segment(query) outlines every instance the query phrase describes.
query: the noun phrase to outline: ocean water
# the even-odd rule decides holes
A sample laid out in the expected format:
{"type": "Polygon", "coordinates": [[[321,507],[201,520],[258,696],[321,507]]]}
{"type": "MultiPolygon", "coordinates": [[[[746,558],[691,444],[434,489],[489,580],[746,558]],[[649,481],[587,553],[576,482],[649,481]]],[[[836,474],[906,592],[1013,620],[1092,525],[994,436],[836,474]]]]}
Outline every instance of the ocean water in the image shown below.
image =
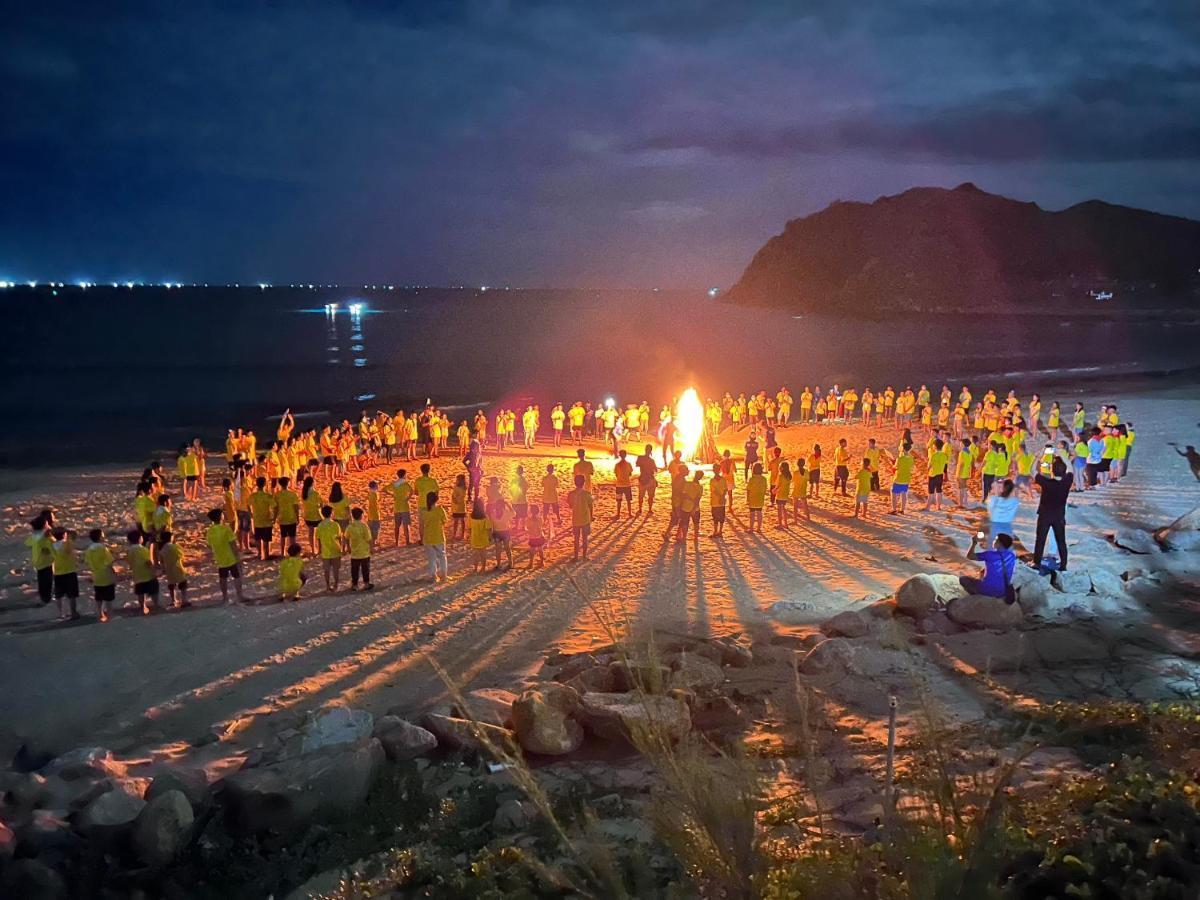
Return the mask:
{"type": "Polygon", "coordinates": [[[0,466],[142,460],[198,435],[217,448],[227,427],[269,429],[286,406],[296,412],[302,426],[378,409],[411,409],[429,399],[462,417],[500,405],[613,398],[662,404],[693,383],[703,395],[815,384],[873,386],[957,382],[1024,388],[1200,365],[1200,323],[1071,321],[1034,316],[917,316],[870,322],[792,316],[788,312],[730,307],[700,292],[507,290],[216,288],[59,288],[2,292],[7,349],[0,364],[0,466]]]}

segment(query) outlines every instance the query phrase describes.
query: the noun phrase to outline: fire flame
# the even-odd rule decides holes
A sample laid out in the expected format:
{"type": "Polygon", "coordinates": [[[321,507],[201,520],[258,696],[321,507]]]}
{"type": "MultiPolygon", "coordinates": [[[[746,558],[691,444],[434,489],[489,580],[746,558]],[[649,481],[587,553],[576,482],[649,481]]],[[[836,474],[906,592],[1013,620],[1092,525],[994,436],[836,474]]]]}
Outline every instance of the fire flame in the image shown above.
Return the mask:
{"type": "Polygon", "coordinates": [[[676,406],[674,421],[677,437],[677,448],[681,450],[683,459],[689,461],[693,460],[703,434],[704,424],[704,408],[695,389],[690,387],[680,397],[676,406]]]}

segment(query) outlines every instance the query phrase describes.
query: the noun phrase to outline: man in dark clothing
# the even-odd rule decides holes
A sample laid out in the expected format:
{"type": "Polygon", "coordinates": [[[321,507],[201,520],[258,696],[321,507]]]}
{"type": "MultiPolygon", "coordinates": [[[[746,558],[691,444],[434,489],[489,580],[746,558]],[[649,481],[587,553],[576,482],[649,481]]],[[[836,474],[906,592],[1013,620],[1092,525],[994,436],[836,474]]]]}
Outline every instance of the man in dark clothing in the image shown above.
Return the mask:
{"type": "Polygon", "coordinates": [[[1053,460],[1051,477],[1039,473],[1034,481],[1040,487],[1040,498],[1036,522],[1036,537],[1033,562],[1035,568],[1040,567],[1044,552],[1048,532],[1053,529],[1058,550],[1060,571],[1067,571],[1068,552],[1065,536],[1065,513],[1066,505],[1073,483],[1066,475],[1067,470],[1065,462],[1057,457],[1053,460]]]}

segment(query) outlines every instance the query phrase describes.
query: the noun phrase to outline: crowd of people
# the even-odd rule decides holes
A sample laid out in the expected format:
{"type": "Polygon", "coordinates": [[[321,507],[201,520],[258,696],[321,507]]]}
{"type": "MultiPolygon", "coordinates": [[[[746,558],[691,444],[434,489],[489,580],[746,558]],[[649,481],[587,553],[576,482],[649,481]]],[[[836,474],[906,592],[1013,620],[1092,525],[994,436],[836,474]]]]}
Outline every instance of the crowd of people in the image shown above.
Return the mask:
{"type": "MultiPolygon", "coordinates": [[[[770,509],[775,529],[789,529],[811,519],[810,504],[826,497],[853,497],[852,518],[868,519],[881,504],[888,515],[905,516],[919,460],[925,471],[923,510],[986,509],[988,532],[976,536],[994,549],[977,554],[990,567],[975,587],[1004,597],[1015,565],[1013,525],[1021,500],[1039,498],[1032,566],[1066,568],[1065,509],[1069,492],[1095,490],[1126,475],[1136,433],[1111,404],[1101,408],[1091,424],[1081,403],[1066,420],[1057,402],[1045,409],[1037,393],[1023,403],[1012,390],[1003,399],[989,389],[977,400],[965,385],[956,396],[944,385],[936,398],[923,384],[917,391],[803,388],[795,402],[788,389],[706,400],[701,407],[711,458],[698,465],[676,447],[676,405],[663,405],[652,424],[650,404],[576,403],[551,406],[547,436],[538,404],[454,422],[432,403],[417,412],[363,414],[359,419],[301,431],[291,410],[285,411],[268,446],[250,430],[232,429],[227,434],[219,483],[210,483],[209,455],[199,438],[179,450],[175,465],[179,496],[191,503],[209,502],[204,540],[224,603],[244,600],[243,566],[278,559],[277,597],[297,601],[310,580],[306,565],[319,566],[324,590],[335,594],[342,586],[342,561],[349,559],[349,590],[372,590],[371,557],[389,543],[393,548],[423,547],[431,582],[448,579],[447,544],[460,543],[468,550],[473,573],[513,567],[522,550],[527,567],[546,566],[546,547],[560,528],[571,530],[572,559],[587,559],[600,479],[585,442],[602,442],[610,459],[614,518],[652,515],[661,478],[669,485],[670,516],[662,540],[698,544],[707,507],[712,539],[721,540],[735,502],[744,508],[746,530],[761,534],[770,509]],[[896,444],[886,447],[873,435],[860,456],[852,459],[847,437],[834,437],[789,460],[778,442],[778,430],[796,424],[829,427],[856,425],[892,433],[896,444]],[[552,462],[538,475],[517,464],[510,478],[485,477],[485,458],[513,448],[519,419],[522,447],[577,445],[569,476],[552,462]],[[453,453],[463,466],[447,483],[436,476],[431,459],[453,453]],[[348,476],[382,469],[387,473],[351,498],[348,476]],[[742,456],[714,448],[742,440],[742,456]]],[[[174,502],[166,471],[155,461],[136,482],[123,550],[114,551],[102,529],[91,528],[81,561],[91,575],[98,618],[108,622],[117,584],[116,554],[123,554],[135,605],[146,615],[160,609],[161,581],[172,608],[187,608],[192,565],[177,539],[174,502]]],[[[60,618],[79,618],[78,538],[46,508],[31,523],[30,549],[41,601],[57,600],[60,618]]]]}

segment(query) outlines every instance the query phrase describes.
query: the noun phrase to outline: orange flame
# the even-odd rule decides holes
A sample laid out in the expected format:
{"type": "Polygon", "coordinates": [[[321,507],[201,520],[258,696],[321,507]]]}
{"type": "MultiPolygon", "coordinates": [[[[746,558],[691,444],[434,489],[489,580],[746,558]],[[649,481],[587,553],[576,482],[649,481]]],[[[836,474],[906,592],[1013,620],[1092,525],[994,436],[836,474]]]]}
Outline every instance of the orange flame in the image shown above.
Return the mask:
{"type": "Polygon", "coordinates": [[[704,422],[704,409],[695,389],[690,387],[680,397],[676,406],[674,421],[678,440],[677,447],[682,451],[683,459],[689,461],[693,460],[703,434],[704,422]]]}

